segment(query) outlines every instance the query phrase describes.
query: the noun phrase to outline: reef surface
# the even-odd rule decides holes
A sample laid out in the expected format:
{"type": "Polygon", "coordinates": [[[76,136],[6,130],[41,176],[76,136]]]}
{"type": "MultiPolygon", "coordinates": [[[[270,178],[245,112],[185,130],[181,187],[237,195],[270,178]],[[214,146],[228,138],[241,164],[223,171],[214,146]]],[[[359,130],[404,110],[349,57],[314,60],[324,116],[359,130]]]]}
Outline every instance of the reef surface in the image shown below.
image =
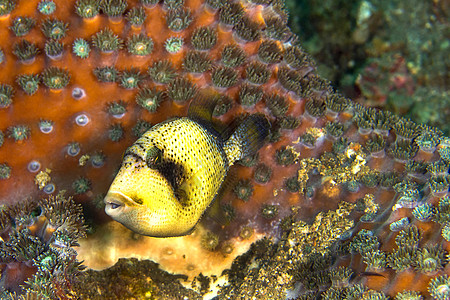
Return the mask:
{"type": "Polygon", "coordinates": [[[444,299],[450,297],[449,261],[450,237],[450,140],[439,129],[412,121],[388,112],[365,107],[339,94],[328,81],[318,75],[315,64],[287,25],[288,14],[282,1],[169,0],[165,1],[84,0],[72,1],[7,1],[0,1],[1,72],[0,77],[0,122],[1,276],[0,285],[4,298],[97,299],[269,299],[444,299]],[[215,112],[215,119],[225,124],[236,122],[248,113],[265,113],[272,125],[270,137],[256,156],[246,158],[231,169],[219,201],[223,218],[217,219],[207,212],[193,233],[184,237],[160,239],[137,235],[105,216],[101,201],[119,167],[124,150],[152,125],[172,117],[185,115],[191,100],[204,88],[212,88],[221,101],[215,112]],[[89,269],[84,273],[79,261],[89,269]]]}

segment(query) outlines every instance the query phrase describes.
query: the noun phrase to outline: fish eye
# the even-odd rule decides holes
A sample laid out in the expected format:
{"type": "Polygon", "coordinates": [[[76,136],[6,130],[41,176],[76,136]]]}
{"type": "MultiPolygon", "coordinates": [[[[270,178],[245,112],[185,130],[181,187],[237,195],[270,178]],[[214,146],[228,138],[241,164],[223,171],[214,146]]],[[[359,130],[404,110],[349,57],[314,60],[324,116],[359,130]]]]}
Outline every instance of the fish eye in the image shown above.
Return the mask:
{"type": "Polygon", "coordinates": [[[121,206],[121,205],[114,203],[110,203],[111,210],[112,209],[116,209],[121,206]]]}
{"type": "Polygon", "coordinates": [[[162,159],[163,150],[160,149],[155,146],[152,146],[147,152],[146,158],[146,162],[149,168],[154,169],[158,168],[161,165],[162,159]]]}

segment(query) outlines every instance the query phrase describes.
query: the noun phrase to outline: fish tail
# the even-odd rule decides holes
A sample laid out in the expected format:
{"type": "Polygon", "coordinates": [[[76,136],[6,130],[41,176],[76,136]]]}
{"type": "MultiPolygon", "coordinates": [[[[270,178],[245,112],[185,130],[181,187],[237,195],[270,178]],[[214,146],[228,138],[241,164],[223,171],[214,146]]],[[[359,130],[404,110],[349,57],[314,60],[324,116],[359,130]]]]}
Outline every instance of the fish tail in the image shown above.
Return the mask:
{"type": "Polygon", "coordinates": [[[270,123],[264,115],[260,114],[254,114],[249,116],[239,125],[235,131],[225,143],[224,150],[227,156],[230,165],[239,160],[249,155],[256,153],[262,146],[266,137],[269,135],[270,123]]]}

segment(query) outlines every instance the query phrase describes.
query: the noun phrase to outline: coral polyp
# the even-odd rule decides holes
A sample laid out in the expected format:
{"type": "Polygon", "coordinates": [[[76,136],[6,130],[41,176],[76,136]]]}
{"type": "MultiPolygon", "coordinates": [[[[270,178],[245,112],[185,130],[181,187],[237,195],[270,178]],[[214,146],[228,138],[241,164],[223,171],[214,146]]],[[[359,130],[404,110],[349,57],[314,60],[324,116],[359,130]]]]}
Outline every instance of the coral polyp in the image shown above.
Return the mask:
{"type": "Polygon", "coordinates": [[[51,89],[63,89],[69,84],[71,76],[67,70],[56,67],[49,67],[42,72],[42,81],[45,86],[51,89]]]}

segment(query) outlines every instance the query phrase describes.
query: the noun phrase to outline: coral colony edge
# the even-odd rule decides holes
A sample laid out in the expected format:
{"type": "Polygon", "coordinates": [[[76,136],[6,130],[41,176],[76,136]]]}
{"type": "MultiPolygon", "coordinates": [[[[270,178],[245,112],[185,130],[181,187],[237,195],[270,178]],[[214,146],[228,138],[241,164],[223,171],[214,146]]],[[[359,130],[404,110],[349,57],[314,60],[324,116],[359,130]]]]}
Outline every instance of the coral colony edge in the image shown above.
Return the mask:
{"type": "Polygon", "coordinates": [[[388,112],[364,107],[344,97],[332,88],[329,82],[317,75],[314,63],[286,24],[288,15],[282,0],[227,1],[201,0],[106,0],[48,1],[0,0],[0,230],[1,299],[402,299],[450,299],[450,199],[449,195],[450,140],[439,129],[416,123],[388,112]],[[143,236],[129,230],[105,215],[103,200],[120,167],[125,150],[154,125],[174,117],[186,116],[189,105],[205,90],[211,91],[207,100],[217,102],[212,120],[224,135],[251,114],[264,114],[271,126],[266,142],[255,155],[247,156],[230,168],[215,201],[188,236],[164,238],[143,236]]]}

